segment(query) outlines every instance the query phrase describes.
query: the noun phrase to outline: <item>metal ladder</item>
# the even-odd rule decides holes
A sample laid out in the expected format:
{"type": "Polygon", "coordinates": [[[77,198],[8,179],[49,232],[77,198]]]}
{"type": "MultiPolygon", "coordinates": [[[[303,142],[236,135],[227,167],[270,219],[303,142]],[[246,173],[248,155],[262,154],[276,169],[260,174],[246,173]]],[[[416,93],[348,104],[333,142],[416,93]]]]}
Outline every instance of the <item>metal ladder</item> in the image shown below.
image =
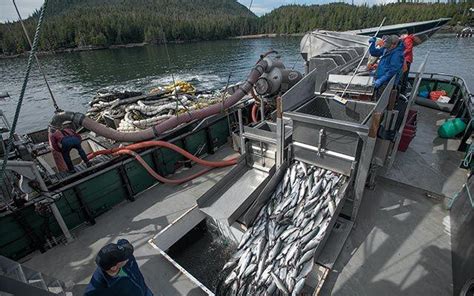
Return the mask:
{"type": "Polygon", "coordinates": [[[0,296],[15,295],[20,295],[51,296],[55,295],[68,296],[73,296],[72,292],[66,292],[66,285],[61,281],[34,270],[19,263],[0,255],[0,296]]]}

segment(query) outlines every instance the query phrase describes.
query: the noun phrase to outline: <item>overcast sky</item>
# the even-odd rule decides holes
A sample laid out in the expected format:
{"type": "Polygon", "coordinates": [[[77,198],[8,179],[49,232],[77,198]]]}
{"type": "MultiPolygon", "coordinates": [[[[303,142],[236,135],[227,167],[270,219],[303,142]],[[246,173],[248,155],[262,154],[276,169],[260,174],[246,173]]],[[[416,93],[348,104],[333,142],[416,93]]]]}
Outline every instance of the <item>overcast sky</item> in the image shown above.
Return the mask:
{"type": "MultiPolygon", "coordinates": [[[[282,5],[293,4],[320,4],[332,2],[336,2],[339,0],[319,0],[315,1],[303,0],[254,0],[251,9],[256,15],[261,15],[271,11],[273,9],[282,5]]],[[[0,0],[0,22],[11,21],[17,20],[17,16],[11,0],[0,0]]],[[[16,0],[18,7],[23,18],[25,18],[32,14],[34,10],[40,8],[44,0],[16,0]]],[[[354,3],[360,4],[364,2],[377,3],[384,3],[393,2],[393,0],[354,0],[354,3]]],[[[251,1],[252,0],[239,0],[239,2],[248,7],[251,1]]],[[[346,0],[348,3],[352,0],[346,0]]]]}

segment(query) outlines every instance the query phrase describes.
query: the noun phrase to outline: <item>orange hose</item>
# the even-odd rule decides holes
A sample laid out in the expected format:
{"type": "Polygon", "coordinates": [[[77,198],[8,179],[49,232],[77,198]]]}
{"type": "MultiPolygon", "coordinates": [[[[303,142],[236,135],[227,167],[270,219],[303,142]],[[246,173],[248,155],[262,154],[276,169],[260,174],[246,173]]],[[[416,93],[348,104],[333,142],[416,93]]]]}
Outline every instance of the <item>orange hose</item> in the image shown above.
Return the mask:
{"type": "Polygon", "coordinates": [[[229,160],[217,161],[209,161],[201,159],[197,157],[183,149],[173,144],[167,142],[161,141],[146,141],[142,142],[133,144],[122,147],[97,151],[92,153],[88,155],[88,158],[91,159],[98,155],[108,154],[112,154],[118,152],[122,150],[136,150],[145,148],[156,147],[164,147],[172,150],[195,162],[204,166],[211,167],[225,167],[231,165],[236,165],[238,158],[234,158],[229,160]]]}
{"type": "Polygon", "coordinates": [[[131,150],[127,149],[121,149],[121,150],[114,152],[113,155],[121,155],[125,154],[133,156],[147,171],[148,173],[160,182],[168,184],[179,184],[187,182],[208,172],[213,169],[213,167],[207,168],[197,173],[182,179],[169,179],[162,176],[155,172],[143,159],[139,154],[131,150]]]}
{"type": "Polygon", "coordinates": [[[257,123],[258,121],[258,108],[259,106],[255,103],[252,108],[251,111],[251,118],[253,123],[257,123]]]}

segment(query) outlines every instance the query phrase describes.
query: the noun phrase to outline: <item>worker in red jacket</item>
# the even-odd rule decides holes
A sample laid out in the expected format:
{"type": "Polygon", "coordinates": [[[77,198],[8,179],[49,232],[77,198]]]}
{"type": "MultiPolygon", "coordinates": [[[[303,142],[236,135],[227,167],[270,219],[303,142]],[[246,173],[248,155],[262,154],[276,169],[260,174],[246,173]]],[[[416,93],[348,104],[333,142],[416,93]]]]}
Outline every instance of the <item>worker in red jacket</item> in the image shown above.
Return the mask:
{"type": "Polygon", "coordinates": [[[406,92],[408,76],[410,69],[410,67],[413,61],[413,48],[415,40],[415,36],[413,34],[409,34],[409,32],[405,29],[403,29],[399,34],[405,48],[404,53],[404,62],[403,71],[401,79],[401,93],[403,94],[406,92]]]}
{"type": "Polygon", "coordinates": [[[70,173],[74,173],[75,169],[70,156],[70,152],[73,148],[77,150],[81,158],[86,164],[89,168],[90,164],[84,149],[81,146],[81,142],[82,140],[80,135],[76,133],[73,129],[66,127],[71,124],[70,120],[63,123],[62,127],[58,129],[52,134],[51,139],[51,145],[54,150],[61,152],[61,153],[70,173]]]}

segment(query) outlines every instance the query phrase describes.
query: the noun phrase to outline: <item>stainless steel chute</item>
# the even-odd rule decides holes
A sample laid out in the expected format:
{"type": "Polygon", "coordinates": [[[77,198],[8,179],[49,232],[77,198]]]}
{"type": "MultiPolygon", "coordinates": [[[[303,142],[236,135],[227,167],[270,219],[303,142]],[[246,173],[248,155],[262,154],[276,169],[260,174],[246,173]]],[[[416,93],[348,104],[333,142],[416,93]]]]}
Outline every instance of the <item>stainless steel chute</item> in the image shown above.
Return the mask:
{"type": "Polygon", "coordinates": [[[354,178],[354,202],[351,218],[354,220],[358,210],[369,171],[376,140],[379,122],[387,106],[394,79],[392,79],[377,102],[369,102],[349,100],[344,106],[331,96],[316,96],[311,100],[294,111],[284,113],[284,117],[288,117],[292,120],[293,130],[291,149],[294,159],[335,171],[354,178]]]}

